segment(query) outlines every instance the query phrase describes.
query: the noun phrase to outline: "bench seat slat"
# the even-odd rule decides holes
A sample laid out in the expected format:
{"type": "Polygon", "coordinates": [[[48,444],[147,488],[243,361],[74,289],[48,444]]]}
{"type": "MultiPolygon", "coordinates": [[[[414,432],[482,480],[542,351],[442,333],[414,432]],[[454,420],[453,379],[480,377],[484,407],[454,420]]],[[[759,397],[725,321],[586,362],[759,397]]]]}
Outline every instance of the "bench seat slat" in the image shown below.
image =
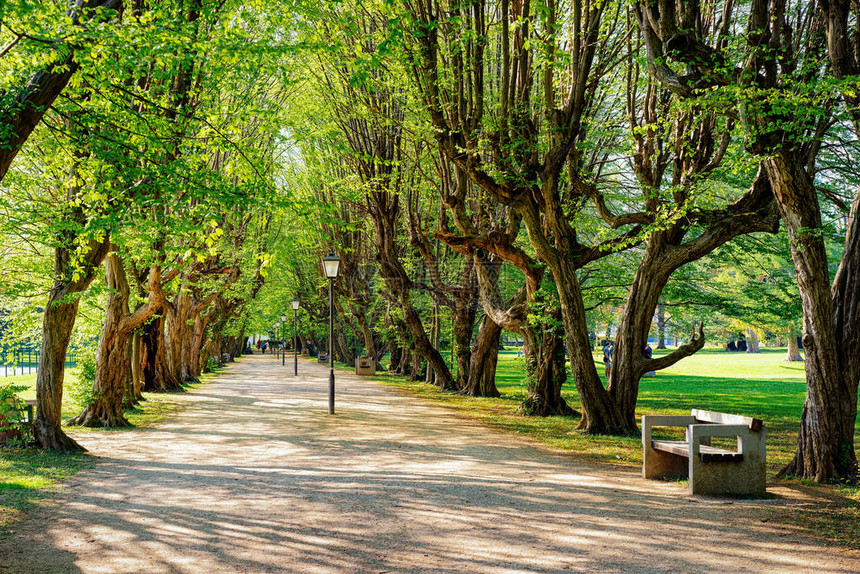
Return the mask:
{"type": "MultiPolygon", "coordinates": [[[[739,461],[743,461],[743,454],[737,452],[704,445],[700,445],[699,450],[699,457],[702,462],[716,462],[739,461]]],[[[689,456],[689,444],[685,441],[652,441],[652,449],[674,454],[685,457],[689,456]]]]}

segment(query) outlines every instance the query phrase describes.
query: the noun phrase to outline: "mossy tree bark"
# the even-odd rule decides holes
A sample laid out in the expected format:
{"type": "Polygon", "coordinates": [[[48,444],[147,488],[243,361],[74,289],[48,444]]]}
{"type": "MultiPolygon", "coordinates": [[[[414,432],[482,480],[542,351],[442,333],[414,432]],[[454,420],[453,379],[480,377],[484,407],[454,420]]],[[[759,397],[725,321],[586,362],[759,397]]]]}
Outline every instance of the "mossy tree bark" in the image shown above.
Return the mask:
{"type": "Polygon", "coordinates": [[[108,237],[88,242],[82,264],[78,270],[73,257],[72,237],[65,232],[60,238],[61,244],[55,247],[54,280],[43,315],[42,348],[36,380],[37,400],[36,414],[33,426],[35,437],[41,447],[50,450],[69,452],[86,450],[64,433],[61,427],[61,416],[65,360],[77,314],[79,302],[78,295],[87,289],[94,279],[98,268],[109,251],[110,241],[108,237]]]}
{"type": "Polygon", "coordinates": [[[160,309],[164,301],[162,289],[160,268],[156,266],[149,268],[149,295],[146,303],[133,313],[129,313],[130,288],[122,261],[118,253],[112,252],[105,260],[105,279],[109,289],[105,320],[96,355],[96,370],[93,388],[94,401],[77,416],[69,420],[69,424],[91,427],[119,427],[130,426],[123,412],[123,401],[126,385],[126,379],[130,370],[130,362],[127,350],[131,333],[160,309]]]}

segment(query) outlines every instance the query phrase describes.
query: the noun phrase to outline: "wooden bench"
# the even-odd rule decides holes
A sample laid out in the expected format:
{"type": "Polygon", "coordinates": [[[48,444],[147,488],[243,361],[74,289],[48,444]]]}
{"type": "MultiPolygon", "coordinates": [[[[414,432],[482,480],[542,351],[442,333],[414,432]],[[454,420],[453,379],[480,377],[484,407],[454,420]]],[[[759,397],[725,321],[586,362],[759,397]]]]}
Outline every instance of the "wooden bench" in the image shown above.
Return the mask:
{"type": "Polygon", "coordinates": [[[664,478],[683,475],[688,478],[690,494],[762,496],[766,493],[766,431],[761,419],[693,409],[690,416],[646,415],[642,417],[643,462],[643,477],[648,478],[664,478]],[[686,427],[686,437],[685,441],[652,440],[653,427],[686,427]],[[714,447],[710,445],[712,437],[737,437],[737,450],[730,450],[714,447]]]}
{"type": "Polygon", "coordinates": [[[324,353],[319,353],[317,359],[319,364],[320,363],[327,363],[328,361],[328,354],[324,353]]]}

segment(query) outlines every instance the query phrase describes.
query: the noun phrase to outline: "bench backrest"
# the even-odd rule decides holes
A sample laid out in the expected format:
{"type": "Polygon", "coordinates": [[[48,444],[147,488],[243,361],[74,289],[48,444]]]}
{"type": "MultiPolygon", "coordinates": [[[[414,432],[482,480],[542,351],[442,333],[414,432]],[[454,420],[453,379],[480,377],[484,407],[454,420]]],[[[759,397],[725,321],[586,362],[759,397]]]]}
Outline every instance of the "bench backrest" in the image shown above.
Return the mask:
{"type": "Polygon", "coordinates": [[[696,409],[692,409],[691,415],[698,420],[704,422],[728,424],[734,424],[747,425],[750,431],[757,432],[763,428],[763,423],[761,419],[736,415],[715,412],[696,409]]]}

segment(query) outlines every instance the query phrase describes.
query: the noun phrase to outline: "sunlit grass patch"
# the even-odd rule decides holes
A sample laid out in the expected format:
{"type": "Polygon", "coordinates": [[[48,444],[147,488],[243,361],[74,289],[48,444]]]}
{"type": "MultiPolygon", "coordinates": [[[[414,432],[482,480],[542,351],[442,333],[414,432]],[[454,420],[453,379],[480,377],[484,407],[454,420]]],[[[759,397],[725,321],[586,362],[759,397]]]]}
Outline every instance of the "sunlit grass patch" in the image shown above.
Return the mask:
{"type": "Polygon", "coordinates": [[[37,449],[24,449],[12,450],[0,449],[0,534],[4,534],[17,518],[46,494],[61,481],[94,464],[92,458],[84,454],[73,455],[42,451],[37,449]]]}

